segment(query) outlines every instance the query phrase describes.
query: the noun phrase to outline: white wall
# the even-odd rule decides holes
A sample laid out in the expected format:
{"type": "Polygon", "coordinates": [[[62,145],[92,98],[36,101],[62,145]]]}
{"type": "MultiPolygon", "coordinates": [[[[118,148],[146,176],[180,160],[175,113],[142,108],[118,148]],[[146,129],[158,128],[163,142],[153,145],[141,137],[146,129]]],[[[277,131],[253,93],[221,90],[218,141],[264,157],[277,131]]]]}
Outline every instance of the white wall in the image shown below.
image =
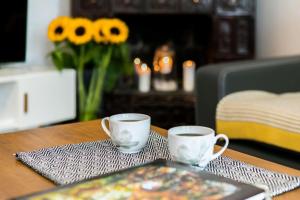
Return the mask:
{"type": "Polygon", "coordinates": [[[47,32],[48,24],[56,17],[61,15],[68,16],[70,15],[70,0],[28,0],[28,7],[27,30],[27,36],[26,59],[26,65],[30,66],[34,65],[35,66],[47,66],[52,65],[51,60],[45,56],[50,52],[53,46],[52,43],[48,40],[47,36],[47,32]]]}
{"type": "Polygon", "coordinates": [[[275,57],[281,56],[296,55],[300,55],[300,0],[257,0],[256,36],[256,54],[258,58],[275,57]]]}

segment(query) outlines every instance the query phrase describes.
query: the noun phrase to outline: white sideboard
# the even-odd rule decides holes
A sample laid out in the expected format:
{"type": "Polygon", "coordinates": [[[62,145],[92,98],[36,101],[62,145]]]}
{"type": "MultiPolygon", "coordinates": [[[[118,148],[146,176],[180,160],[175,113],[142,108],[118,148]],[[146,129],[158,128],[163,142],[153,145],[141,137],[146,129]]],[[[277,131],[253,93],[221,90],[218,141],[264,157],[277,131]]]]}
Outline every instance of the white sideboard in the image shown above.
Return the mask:
{"type": "Polygon", "coordinates": [[[66,69],[60,72],[54,69],[0,69],[0,133],[33,128],[76,118],[76,72],[72,69],[66,69]]]}

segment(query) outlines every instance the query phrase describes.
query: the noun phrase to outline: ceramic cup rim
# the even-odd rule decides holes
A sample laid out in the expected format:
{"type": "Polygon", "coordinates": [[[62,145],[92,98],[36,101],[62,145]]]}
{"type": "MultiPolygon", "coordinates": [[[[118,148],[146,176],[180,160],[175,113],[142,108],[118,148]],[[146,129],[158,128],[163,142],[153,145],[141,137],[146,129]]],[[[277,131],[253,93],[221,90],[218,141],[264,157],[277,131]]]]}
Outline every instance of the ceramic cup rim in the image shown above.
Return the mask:
{"type": "Polygon", "coordinates": [[[140,113],[118,113],[120,114],[115,114],[109,117],[109,121],[114,122],[115,122],[119,123],[124,124],[141,123],[147,121],[151,119],[152,118],[148,115],[140,113]],[[120,121],[121,116],[133,116],[139,117],[141,118],[135,120],[138,120],[133,122],[131,121],[132,122],[120,121]]]}
{"type": "Polygon", "coordinates": [[[168,130],[168,138],[169,136],[174,137],[187,138],[191,138],[190,139],[196,138],[211,137],[212,134],[214,137],[215,132],[214,130],[208,127],[203,126],[191,125],[182,125],[184,126],[179,126],[173,127],[169,129],[168,130]],[[202,134],[200,135],[195,136],[191,137],[187,136],[182,136],[176,135],[180,132],[175,132],[175,130],[180,129],[184,129],[182,128],[193,129],[203,129],[201,130],[206,131],[208,132],[204,134],[200,132],[190,133],[193,134],[202,134]]]}

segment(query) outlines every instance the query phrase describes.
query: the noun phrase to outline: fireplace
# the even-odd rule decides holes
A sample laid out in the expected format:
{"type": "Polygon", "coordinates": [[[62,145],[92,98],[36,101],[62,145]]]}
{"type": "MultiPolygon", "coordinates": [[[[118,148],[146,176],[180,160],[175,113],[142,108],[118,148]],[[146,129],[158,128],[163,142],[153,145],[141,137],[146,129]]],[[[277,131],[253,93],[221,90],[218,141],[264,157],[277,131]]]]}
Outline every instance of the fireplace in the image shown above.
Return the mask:
{"type": "Polygon", "coordinates": [[[173,71],[173,77],[176,81],[179,88],[175,91],[165,92],[157,91],[152,88],[150,92],[146,93],[141,93],[136,90],[137,86],[136,80],[129,80],[126,84],[122,84],[112,92],[106,95],[102,116],[123,112],[141,112],[152,115],[154,123],[165,128],[181,124],[194,124],[194,97],[193,92],[186,92],[182,90],[182,65],[184,61],[189,60],[195,61],[197,68],[209,63],[246,59],[252,59],[254,56],[254,29],[255,1],[251,0],[72,0],[72,10],[73,16],[81,16],[93,18],[104,17],[119,17],[128,24],[130,31],[129,43],[131,47],[132,61],[136,58],[140,59],[153,69],[153,60],[157,49],[163,45],[168,45],[174,50],[173,71]]]}

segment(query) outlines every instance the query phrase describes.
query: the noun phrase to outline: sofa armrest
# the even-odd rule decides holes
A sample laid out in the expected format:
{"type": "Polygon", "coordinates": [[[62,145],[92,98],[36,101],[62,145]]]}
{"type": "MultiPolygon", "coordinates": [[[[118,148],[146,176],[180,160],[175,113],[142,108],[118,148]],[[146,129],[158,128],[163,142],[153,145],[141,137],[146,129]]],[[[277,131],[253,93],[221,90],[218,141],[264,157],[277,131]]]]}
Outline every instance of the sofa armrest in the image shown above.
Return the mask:
{"type": "Polygon", "coordinates": [[[196,75],[196,124],[215,128],[215,119],[216,105],[224,96],[233,92],[245,90],[263,90],[278,93],[297,91],[300,91],[300,58],[299,56],[293,57],[270,59],[253,60],[215,64],[204,66],[198,69],[196,75]]]}

